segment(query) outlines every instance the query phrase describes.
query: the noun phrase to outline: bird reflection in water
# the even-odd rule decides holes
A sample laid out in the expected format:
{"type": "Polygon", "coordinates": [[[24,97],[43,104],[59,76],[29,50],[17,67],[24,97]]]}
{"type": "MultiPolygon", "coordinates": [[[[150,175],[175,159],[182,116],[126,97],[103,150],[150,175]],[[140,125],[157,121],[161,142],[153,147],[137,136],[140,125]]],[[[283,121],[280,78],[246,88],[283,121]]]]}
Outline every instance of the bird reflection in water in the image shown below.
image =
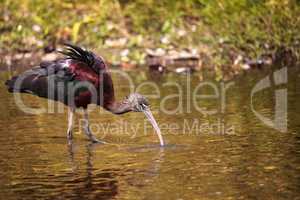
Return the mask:
{"type": "MultiPolygon", "coordinates": [[[[100,171],[93,165],[94,153],[94,149],[101,148],[102,144],[96,144],[92,143],[85,146],[86,150],[85,175],[83,178],[79,167],[75,160],[76,148],[72,142],[69,146],[69,157],[73,170],[74,175],[81,173],[81,178],[76,179],[72,182],[78,183],[82,183],[77,186],[73,188],[73,196],[79,199],[83,198],[94,199],[112,199],[119,195],[121,189],[119,187],[120,183],[117,181],[122,181],[122,187],[132,186],[143,187],[151,186],[157,179],[159,177],[161,165],[163,163],[165,155],[164,148],[157,146],[152,146],[133,148],[121,148],[123,147],[116,148],[116,151],[126,151],[130,154],[140,153],[142,154],[153,153],[153,150],[158,151],[151,159],[147,161],[148,165],[141,167],[135,166],[134,168],[130,167],[131,165],[126,166],[126,163],[122,169],[104,169],[100,171]]],[[[136,157],[138,160],[139,156],[136,157]]]]}
{"type": "Polygon", "coordinates": [[[84,172],[81,171],[79,166],[76,164],[75,157],[75,153],[74,149],[75,147],[73,143],[68,144],[69,157],[70,161],[73,168],[73,173],[75,177],[80,174],[79,178],[74,178],[71,182],[75,183],[72,187],[72,191],[70,191],[70,197],[73,197],[75,199],[111,199],[118,194],[118,182],[116,178],[119,174],[119,169],[104,169],[100,171],[93,167],[93,150],[98,145],[93,143],[86,145],[86,163],[85,161],[86,166],[84,172]]]}

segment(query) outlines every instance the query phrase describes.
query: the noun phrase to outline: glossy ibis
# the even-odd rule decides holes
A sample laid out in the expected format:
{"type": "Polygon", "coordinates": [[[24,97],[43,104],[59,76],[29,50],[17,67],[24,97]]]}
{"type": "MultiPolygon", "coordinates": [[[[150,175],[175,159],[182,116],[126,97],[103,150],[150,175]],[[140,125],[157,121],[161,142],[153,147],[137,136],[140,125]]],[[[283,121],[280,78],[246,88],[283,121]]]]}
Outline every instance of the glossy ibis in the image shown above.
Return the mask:
{"type": "Polygon", "coordinates": [[[131,94],[122,101],[118,102],[115,99],[113,82],[107,66],[102,58],[96,55],[92,52],[71,44],[66,44],[65,49],[61,52],[65,57],[52,61],[43,62],[38,66],[26,71],[19,75],[14,77],[6,82],[9,92],[28,93],[41,97],[61,102],[69,107],[68,128],[67,133],[68,140],[72,141],[72,133],[74,121],[73,119],[76,108],[83,108],[85,121],[84,128],[84,132],[92,142],[106,143],[97,139],[90,130],[89,125],[87,108],[89,104],[95,104],[100,106],[114,114],[123,114],[131,111],[138,112],[143,112],[147,117],[155,129],[160,141],[160,145],[163,146],[164,142],[157,124],[150,111],[148,102],[145,97],[137,93],[131,94]]]}

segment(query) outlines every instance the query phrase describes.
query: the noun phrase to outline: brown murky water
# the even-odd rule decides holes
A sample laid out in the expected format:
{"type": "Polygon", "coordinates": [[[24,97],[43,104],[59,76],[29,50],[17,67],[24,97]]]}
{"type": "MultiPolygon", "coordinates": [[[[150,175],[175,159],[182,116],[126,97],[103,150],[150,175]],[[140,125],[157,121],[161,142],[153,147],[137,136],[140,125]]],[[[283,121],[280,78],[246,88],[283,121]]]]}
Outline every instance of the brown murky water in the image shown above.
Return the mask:
{"type": "MultiPolygon", "coordinates": [[[[226,91],[225,103],[222,110],[221,96],[217,99],[196,99],[197,106],[203,109],[200,113],[193,104],[193,96],[188,95],[189,91],[194,91],[200,83],[217,85],[217,91],[221,92],[221,83],[203,77],[199,74],[192,75],[190,89],[187,83],[187,76],[172,74],[161,76],[133,70],[129,74],[136,86],[147,81],[154,81],[161,92],[160,99],[150,98],[155,117],[160,125],[167,146],[163,148],[159,147],[157,138],[144,116],[140,113],[131,113],[121,116],[114,116],[109,113],[96,109],[91,114],[92,129],[99,138],[111,143],[107,145],[93,145],[88,142],[77,124],[75,130],[75,138],[72,146],[68,146],[66,138],[67,113],[60,113],[33,115],[22,112],[16,105],[12,94],[7,93],[3,81],[14,72],[0,71],[0,186],[0,199],[188,199],[300,199],[300,175],[300,95],[299,72],[289,68],[288,83],[277,87],[273,86],[254,95],[253,106],[257,112],[271,119],[274,115],[275,99],[274,90],[288,88],[288,131],[282,133],[266,125],[256,117],[251,108],[250,94],[255,85],[262,79],[271,73],[271,71],[256,71],[242,75],[232,81],[233,85],[226,91]],[[175,97],[162,101],[168,95],[180,90],[178,86],[182,87],[182,105],[175,97]],[[170,110],[176,109],[178,105],[183,107],[172,114],[165,114],[160,107],[170,110]],[[213,111],[217,112],[213,114],[203,114],[204,111],[213,111]],[[171,82],[179,85],[168,85],[171,82]]],[[[119,75],[113,75],[118,99],[128,94],[128,82],[119,75]]],[[[28,95],[22,95],[27,105],[35,108],[48,106],[46,100],[28,95]]],[[[144,94],[155,94],[154,88],[148,85],[141,88],[140,92],[144,94]]],[[[202,86],[198,94],[213,94],[213,88],[202,86]]],[[[83,114],[77,113],[77,119],[81,118],[83,114]]]]}

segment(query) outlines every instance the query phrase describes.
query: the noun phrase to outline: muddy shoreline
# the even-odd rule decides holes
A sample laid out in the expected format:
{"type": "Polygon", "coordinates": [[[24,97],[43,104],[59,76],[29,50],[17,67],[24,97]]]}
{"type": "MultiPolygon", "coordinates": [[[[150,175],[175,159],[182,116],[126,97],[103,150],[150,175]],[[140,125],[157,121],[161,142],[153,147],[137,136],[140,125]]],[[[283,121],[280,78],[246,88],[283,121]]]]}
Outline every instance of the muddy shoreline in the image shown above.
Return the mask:
{"type": "MultiPolygon", "coordinates": [[[[216,79],[221,80],[221,79],[225,80],[249,70],[256,69],[263,69],[276,66],[299,67],[299,60],[297,54],[287,48],[283,48],[271,55],[266,54],[256,59],[252,59],[246,58],[241,55],[232,56],[232,60],[227,60],[227,64],[220,66],[214,65],[212,56],[203,54],[191,54],[191,50],[175,51],[171,52],[165,51],[162,53],[157,53],[160,49],[152,50],[146,49],[144,61],[140,64],[128,61],[122,61],[122,57],[120,62],[113,62],[111,58],[114,55],[118,55],[122,54],[120,49],[105,50],[95,51],[95,53],[104,57],[109,66],[120,68],[124,70],[129,70],[142,67],[146,70],[148,70],[160,73],[165,73],[172,72],[182,74],[205,71],[208,71],[216,76],[216,79]]],[[[42,61],[50,61],[58,58],[62,56],[56,51],[60,49],[54,49],[47,53],[44,48],[39,50],[12,52],[1,52],[0,57],[1,57],[0,68],[1,71],[8,69],[13,71],[17,68],[28,68],[37,65],[42,61]]]]}

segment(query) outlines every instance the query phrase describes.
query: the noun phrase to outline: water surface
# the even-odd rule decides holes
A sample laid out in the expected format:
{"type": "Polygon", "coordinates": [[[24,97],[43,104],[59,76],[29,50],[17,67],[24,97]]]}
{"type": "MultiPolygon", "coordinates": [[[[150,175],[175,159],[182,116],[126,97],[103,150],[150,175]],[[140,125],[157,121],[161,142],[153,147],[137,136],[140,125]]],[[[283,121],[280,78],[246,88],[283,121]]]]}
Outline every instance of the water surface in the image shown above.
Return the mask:
{"type": "MultiPolygon", "coordinates": [[[[159,99],[150,99],[154,116],[160,125],[167,146],[160,149],[158,139],[149,123],[144,131],[144,124],[148,123],[142,113],[131,113],[120,116],[114,116],[107,112],[95,110],[91,113],[92,128],[98,137],[112,144],[106,145],[91,145],[80,130],[80,124],[76,124],[73,145],[69,146],[66,139],[67,113],[60,113],[33,115],[22,112],[15,104],[13,96],[5,90],[4,81],[11,75],[18,72],[3,70],[0,74],[0,181],[0,199],[188,199],[299,199],[300,177],[300,98],[299,71],[289,68],[288,83],[278,88],[288,88],[288,132],[282,133],[269,127],[259,120],[251,110],[250,93],[255,84],[266,76],[272,73],[270,70],[249,72],[232,79],[233,84],[226,92],[226,103],[223,112],[220,103],[220,99],[197,100],[198,106],[207,110],[218,110],[215,114],[205,115],[195,109],[193,105],[189,109],[188,102],[193,100],[188,94],[186,76],[171,73],[163,76],[150,74],[139,70],[128,72],[136,85],[148,81],[154,81],[162,93],[159,99]],[[177,83],[184,88],[182,100],[184,109],[173,114],[166,114],[159,109],[163,98],[179,89],[175,86],[166,86],[167,82],[177,83]],[[217,125],[222,124],[223,128],[217,125]]],[[[273,118],[275,102],[274,93],[276,86],[256,94],[252,105],[260,113],[269,118],[273,118]]],[[[118,99],[128,95],[128,82],[118,75],[113,76],[118,99]]],[[[206,81],[221,87],[221,83],[197,73],[191,76],[191,91],[197,87],[199,83],[206,81]]],[[[23,95],[26,104],[36,108],[46,106],[46,100],[28,95],[23,95]]],[[[170,110],[178,107],[178,100],[175,98],[165,101],[165,107],[170,110]]],[[[146,86],[139,91],[144,94],[154,94],[154,88],[146,86]]],[[[201,94],[210,94],[214,91],[209,87],[202,87],[201,94]]],[[[77,119],[82,118],[82,113],[77,113],[77,119]]]]}

